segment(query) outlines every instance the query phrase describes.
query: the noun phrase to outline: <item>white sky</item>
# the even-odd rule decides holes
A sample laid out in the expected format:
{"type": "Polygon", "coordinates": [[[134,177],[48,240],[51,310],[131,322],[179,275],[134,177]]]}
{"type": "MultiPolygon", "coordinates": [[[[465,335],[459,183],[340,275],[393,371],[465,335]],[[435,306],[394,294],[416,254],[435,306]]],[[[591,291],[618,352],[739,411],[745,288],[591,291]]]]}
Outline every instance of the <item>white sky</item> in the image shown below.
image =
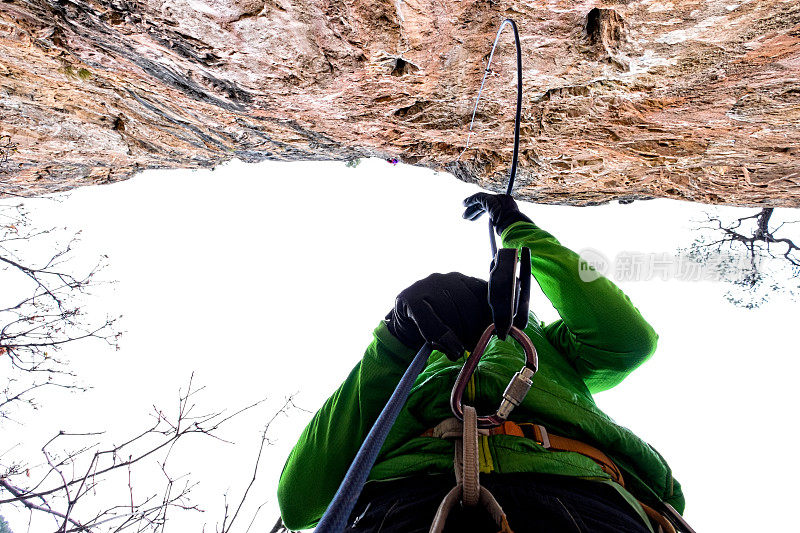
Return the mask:
{"type": "MultiPolygon", "coordinates": [[[[29,200],[36,223],[67,225],[82,232],[81,257],[109,254],[108,278],[120,281],[114,288],[103,288],[89,310],[124,314],[120,352],[95,343],[65,350],[82,380],[95,387],[87,394],[51,397],[25,427],[2,426],[2,452],[36,455],[41,444],[59,429],[84,430],[108,429],[109,438],[119,440],[144,426],[153,403],[172,409],[179,389],[194,371],[196,383],[207,386],[197,404],[206,409],[235,409],[268,395],[270,401],[221,433],[236,444],[187,439],[172,466],[200,481],[194,500],[206,511],[201,515],[176,515],[167,531],[199,531],[204,521],[211,532],[220,518],[224,492],[235,502],[248,482],[263,423],[287,395],[298,392],[296,403],[314,412],[360,358],[374,328],[403,288],[432,272],[459,271],[486,279],[489,259],[486,223],[463,222],[461,200],[479,189],[446,175],[369,159],[353,170],[340,163],[231,163],[212,171],[149,171],[121,184],[76,189],[63,204],[29,200]]],[[[617,282],[661,336],[656,356],[615,389],[595,398],[605,411],[655,446],[669,461],[687,496],[687,518],[698,531],[787,531],[797,522],[793,517],[800,466],[792,455],[797,443],[795,378],[800,370],[794,338],[796,304],[778,300],[751,312],[727,304],[721,283],[651,280],[617,282]]],[[[522,204],[527,215],[573,250],[596,249],[611,259],[621,252],[670,253],[691,242],[690,221],[706,207],[697,204],[661,200],[585,208],[522,204]]],[[[297,411],[273,425],[269,450],[250,498],[250,512],[269,499],[252,530],[269,530],[277,517],[274,490],[284,459],[311,414],[297,411]]],[[[543,321],[554,320],[556,313],[534,285],[531,307],[543,321]]],[[[17,533],[27,528],[27,515],[0,508],[17,533]]],[[[51,531],[53,522],[34,522],[30,531],[51,531]]],[[[147,492],[147,476],[142,474],[134,490],[147,492]]]]}

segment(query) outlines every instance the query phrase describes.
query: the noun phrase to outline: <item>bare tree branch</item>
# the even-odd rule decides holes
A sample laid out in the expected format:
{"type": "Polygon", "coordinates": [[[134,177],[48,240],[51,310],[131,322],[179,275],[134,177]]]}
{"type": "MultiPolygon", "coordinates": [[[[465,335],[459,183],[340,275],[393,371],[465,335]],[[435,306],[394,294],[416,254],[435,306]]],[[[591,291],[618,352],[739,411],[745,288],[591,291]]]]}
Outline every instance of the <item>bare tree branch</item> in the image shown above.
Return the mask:
{"type": "Polygon", "coordinates": [[[719,269],[720,278],[730,283],[732,287],[725,296],[730,302],[742,307],[754,308],[769,300],[771,293],[784,292],[793,298],[800,294],[800,287],[793,287],[791,280],[800,273],[800,247],[789,237],[777,236],[777,232],[787,224],[794,224],[799,221],[783,221],[772,230],[770,223],[775,209],[767,207],[754,214],[737,218],[729,222],[723,221],[721,217],[706,213],[707,219],[699,225],[696,239],[687,251],[688,256],[698,262],[708,266],[710,262],[716,262],[715,268],[719,269]],[[783,261],[784,268],[778,261],[783,261]]]}
{"type": "Polygon", "coordinates": [[[117,330],[117,318],[108,317],[98,322],[83,314],[80,300],[89,295],[92,287],[98,285],[96,276],[104,267],[105,256],[81,275],[71,272],[66,268],[79,232],[70,235],[66,243],[62,244],[64,232],[54,229],[35,229],[30,226],[27,212],[22,204],[0,205],[0,273],[8,289],[0,293],[0,364],[7,367],[7,379],[0,389],[0,419],[13,420],[11,413],[24,404],[35,409],[38,405],[35,397],[45,388],[79,391],[86,389],[76,382],[76,377],[56,354],[66,345],[94,338],[115,346],[120,334],[117,330]],[[36,255],[32,250],[50,249],[51,253],[37,259],[25,258],[36,255]]]}
{"type": "Polygon", "coordinates": [[[234,523],[240,512],[251,489],[257,478],[259,465],[265,446],[272,445],[267,436],[271,425],[279,415],[284,415],[291,409],[296,407],[293,402],[294,395],[286,399],[283,405],[266,423],[261,436],[261,440],[251,478],[234,513],[226,527],[227,517],[227,503],[225,507],[226,511],[220,531],[220,533],[230,533],[233,527],[234,523]]]}
{"type": "MultiPolygon", "coordinates": [[[[60,453],[50,450],[64,439],[92,439],[103,434],[95,432],[71,433],[59,431],[41,447],[46,468],[33,483],[13,482],[14,478],[28,480],[28,474],[19,469],[9,470],[0,477],[0,489],[4,489],[10,496],[0,500],[0,504],[20,504],[30,510],[48,514],[60,519],[56,532],[93,531],[100,526],[113,526],[113,532],[132,528],[142,531],[165,531],[170,509],[198,511],[197,506],[190,503],[187,498],[196,484],[183,476],[175,477],[169,471],[168,463],[176,443],[192,433],[227,441],[214,434],[227,422],[265,401],[255,402],[230,414],[220,411],[196,414],[196,404],[193,399],[202,388],[195,388],[191,378],[185,392],[179,392],[176,412],[171,416],[154,406],[153,413],[155,420],[153,425],[127,439],[121,444],[102,448],[95,442],[60,453]],[[122,493],[121,502],[98,512],[93,516],[78,519],[73,516],[77,504],[88,496],[101,483],[106,482],[117,472],[121,473],[121,485],[127,489],[122,493]],[[150,495],[137,503],[130,474],[131,467],[147,458],[155,459],[164,481],[161,496],[150,495]]],[[[262,434],[262,441],[249,485],[225,531],[230,531],[256,478],[264,447],[270,444],[267,434],[269,427],[277,417],[294,407],[290,397],[278,411],[271,416],[262,434]]]]}
{"type": "MultiPolygon", "coordinates": [[[[177,441],[186,441],[189,434],[230,444],[222,433],[228,422],[263,403],[264,399],[231,412],[224,409],[200,412],[195,399],[204,388],[195,386],[192,375],[185,390],[178,390],[177,406],[167,411],[152,406],[152,422],[115,445],[103,432],[58,431],[40,447],[41,459],[32,465],[12,458],[11,449],[0,454],[0,505],[13,506],[28,513],[29,529],[36,515],[53,527],[56,533],[129,531],[163,533],[178,512],[203,512],[190,498],[198,482],[172,471],[173,455],[178,455],[177,441]],[[144,488],[135,486],[134,470],[151,471],[157,467],[160,477],[144,488]]],[[[105,264],[105,256],[82,272],[68,267],[74,256],[77,233],[64,241],[61,230],[31,228],[23,205],[0,205],[0,272],[7,290],[0,292],[0,366],[6,366],[5,379],[0,388],[0,434],[10,434],[1,424],[27,423],[27,409],[37,409],[42,390],[86,391],[63,357],[67,347],[93,338],[116,348],[120,334],[116,317],[87,315],[83,308],[105,264]],[[48,253],[35,257],[43,249],[48,253]]],[[[266,421],[253,469],[238,503],[229,507],[226,500],[221,532],[233,533],[234,528],[251,530],[263,503],[246,519],[247,499],[251,496],[267,447],[272,444],[267,433],[278,416],[296,408],[291,397],[266,421]]]]}

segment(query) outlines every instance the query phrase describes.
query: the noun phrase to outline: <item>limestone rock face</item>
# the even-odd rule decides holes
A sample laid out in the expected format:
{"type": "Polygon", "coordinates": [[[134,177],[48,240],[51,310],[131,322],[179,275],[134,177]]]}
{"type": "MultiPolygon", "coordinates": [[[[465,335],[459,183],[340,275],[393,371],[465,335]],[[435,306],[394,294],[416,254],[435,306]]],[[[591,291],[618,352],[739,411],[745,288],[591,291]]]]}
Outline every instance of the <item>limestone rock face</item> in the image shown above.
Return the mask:
{"type": "Polygon", "coordinates": [[[665,197],[704,202],[746,205],[800,206],[800,3],[795,0],[525,0],[510,2],[475,0],[4,0],[0,6],[0,162],[0,195],[32,195],[124,179],[145,168],[212,166],[235,156],[246,161],[332,159],[380,156],[448,172],[491,189],[501,189],[511,159],[515,90],[514,46],[510,32],[502,38],[492,65],[468,149],[464,151],[471,113],[497,27],[506,16],[520,24],[525,78],[518,194],[534,201],[582,205],[618,199],[665,197]]]}

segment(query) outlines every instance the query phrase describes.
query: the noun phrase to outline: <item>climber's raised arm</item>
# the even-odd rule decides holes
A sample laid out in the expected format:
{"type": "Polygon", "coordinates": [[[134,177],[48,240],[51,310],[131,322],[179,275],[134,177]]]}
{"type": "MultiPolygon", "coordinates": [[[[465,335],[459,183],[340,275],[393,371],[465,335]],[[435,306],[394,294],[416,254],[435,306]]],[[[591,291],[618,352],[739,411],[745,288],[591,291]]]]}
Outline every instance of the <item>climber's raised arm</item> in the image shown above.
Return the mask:
{"type": "Polygon", "coordinates": [[[532,254],[532,273],[544,293],[559,313],[561,319],[548,325],[544,329],[548,341],[570,360],[592,392],[608,389],[617,384],[654,352],[658,336],[625,294],[610,280],[590,270],[576,253],[560,244],[551,234],[535,225],[528,217],[521,213],[511,196],[479,193],[466,199],[463,204],[467,207],[464,217],[474,220],[487,211],[505,247],[529,247],[532,254]]]}

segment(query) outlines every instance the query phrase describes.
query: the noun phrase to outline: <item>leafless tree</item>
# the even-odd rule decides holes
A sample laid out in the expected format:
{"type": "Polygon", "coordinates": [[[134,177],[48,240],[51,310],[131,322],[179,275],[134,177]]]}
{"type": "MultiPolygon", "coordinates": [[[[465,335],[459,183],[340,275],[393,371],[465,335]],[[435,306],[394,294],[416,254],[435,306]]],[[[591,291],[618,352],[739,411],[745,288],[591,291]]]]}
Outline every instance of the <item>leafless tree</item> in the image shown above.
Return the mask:
{"type": "Polygon", "coordinates": [[[12,419],[22,406],[37,408],[37,396],[44,388],[83,389],[60,356],[63,347],[83,340],[96,339],[115,346],[120,333],[115,328],[117,318],[108,316],[97,320],[84,313],[83,306],[92,287],[96,284],[95,277],[104,265],[105,256],[81,274],[72,273],[66,268],[80,234],[69,234],[68,239],[63,238],[64,231],[56,228],[36,229],[31,227],[25,207],[21,204],[0,206],[0,273],[3,289],[0,293],[0,368],[5,367],[4,381],[0,386],[0,419],[12,419]],[[40,257],[31,257],[39,254],[31,250],[51,250],[40,257]]]}
{"type": "Polygon", "coordinates": [[[706,219],[699,224],[697,236],[689,248],[682,251],[691,259],[714,271],[720,279],[729,283],[731,287],[726,294],[726,299],[735,305],[746,308],[755,308],[767,302],[773,294],[781,293],[795,299],[798,294],[797,278],[800,274],[800,248],[792,238],[777,235],[785,227],[798,221],[784,222],[769,226],[775,209],[770,207],[753,214],[726,221],[716,214],[706,214],[706,219]]]}
{"type": "MultiPolygon", "coordinates": [[[[228,414],[224,409],[201,413],[194,399],[204,388],[195,386],[190,379],[187,389],[178,393],[177,408],[169,412],[153,407],[151,425],[134,432],[120,443],[111,443],[103,431],[82,432],[58,431],[39,448],[40,460],[19,462],[0,449],[0,504],[28,512],[31,520],[36,516],[52,519],[52,530],[58,533],[127,531],[164,533],[170,516],[177,512],[201,512],[189,497],[197,482],[187,475],[174,472],[169,463],[178,443],[191,435],[223,440],[219,430],[230,420],[261,404],[263,400],[228,414]],[[157,469],[160,479],[135,487],[133,471],[144,467],[157,469]]],[[[65,347],[94,339],[116,348],[118,339],[117,317],[97,318],[83,310],[107,258],[92,263],[81,275],[72,271],[77,236],[56,228],[34,229],[23,204],[0,206],[0,363],[6,372],[0,373],[0,434],[9,435],[8,427],[29,424],[31,411],[39,407],[42,392],[48,389],[78,392],[85,389],[60,355],[65,347]],[[36,250],[48,250],[42,256],[36,250]]],[[[218,533],[232,533],[245,530],[244,505],[256,480],[265,447],[271,444],[267,434],[275,418],[295,408],[290,397],[265,425],[252,475],[237,504],[225,507],[218,533]]],[[[249,532],[262,504],[249,519],[249,532]]]]}
{"type": "MultiPolygon", "coordinates": [[[[232,514],[230,514],[231,508],[227,503],[227,494],[221,526],[217,528],[217,533],[231,533],[234,531],[233,526],[240,514],[247,498],[257,478],[261,461],[265,448],[273,443],[268,438],[270,427],[279,416],[287,414],[290,410],[297,409],[303,410],[294,404],[292,397],[289,397],[284,403],[282,407],[267,421],[262,432],[260,444],[254,464],[251,478],[232,514]]],[[[266,502],[264,502],[255,511],[245,532],[249,532],[259,513],[266,502]]],[[[272,529],[272,533],[278,533],[282,531],[288,531],[283,525],[281,517],[272,529]]]]}
{"type": "MultiPolygon", "coordinates": [[[[190,499],[191,490],[197,483],[186,475],[175,475],[168,464],[177,443],[193,434],[222,440],[219,431],[225,423],[260,404],[263,400],[228,414],[224,411],[198,413],[195,397],[204,388],[195,388],[190,378],[187,390],[179,393],[176,411],[170,414],[153,407],[153,424],[119,444],[103,446],[98,441],[102,433],[71,433],[60,431],[41,447],[43,460],[35,475],[31,475],[31,469],[11,465],[0,478],[0,488],[5,489],[5,497],[0,493],[0,505],[11,504],[24,507],[32,513],[46,514],[54,518],[53,531],[60,533],[99,531],[109,532],[136,531],[165,532],[169,514],[179,511],[201,511],[190,499]],[[145,487],[133,487],[131,470],[144,461],[155,462],[162,475],[161,482],[145,487]],[[75,512],[80,502],[81,512],[75,512]]],[[[226,507],[220,532],[229,533],[242,508],[250,488],[255,480],[264,447],[269,444],[268,432],[271,422],[294,406],[290,397],[266,424],[252,478],[233,514],[229,515],[226,507]]]]}

